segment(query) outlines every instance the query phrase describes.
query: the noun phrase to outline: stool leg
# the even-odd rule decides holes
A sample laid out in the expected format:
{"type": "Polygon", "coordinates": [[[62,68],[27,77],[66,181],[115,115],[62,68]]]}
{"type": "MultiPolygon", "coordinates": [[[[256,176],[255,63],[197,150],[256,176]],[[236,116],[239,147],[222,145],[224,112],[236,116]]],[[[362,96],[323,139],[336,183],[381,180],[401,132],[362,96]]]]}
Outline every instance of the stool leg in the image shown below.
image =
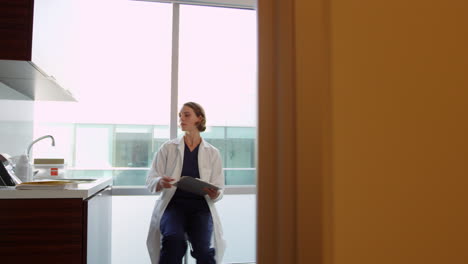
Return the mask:
{"type": "Polygon", "coordinates": [[[188,259],[189,253],[188,255],[189,250],[188,248],[184,256],[184,264],[188,264],[188,259]]]}
{"type": "Polygon", "coordinates": [[[188,259],[190,255],[189,253],[193,250],[191,243],[189,242],[187,234],[186,235],[187,243],[188,245],[187,250],[184,256],[184,264],[188,264],[188,259]]]}

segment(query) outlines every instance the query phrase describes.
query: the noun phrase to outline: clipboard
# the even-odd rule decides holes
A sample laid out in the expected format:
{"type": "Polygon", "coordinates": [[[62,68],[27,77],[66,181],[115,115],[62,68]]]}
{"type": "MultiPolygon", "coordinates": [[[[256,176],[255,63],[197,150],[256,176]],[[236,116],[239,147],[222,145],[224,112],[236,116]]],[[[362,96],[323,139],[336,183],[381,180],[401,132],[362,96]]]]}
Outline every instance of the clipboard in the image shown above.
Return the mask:
{"type": "Polygon", "coordinates": [[[220,188],[216,186],[201,180],[200,179],[189,176],[182,176],[179,181],[173,184],[173,186],[177,186],[176,187],[188,192],[202,196],[203,196],[207,194],[203,189],[205,188],[209,188],[217,190],[221,189],[220,188]]]}

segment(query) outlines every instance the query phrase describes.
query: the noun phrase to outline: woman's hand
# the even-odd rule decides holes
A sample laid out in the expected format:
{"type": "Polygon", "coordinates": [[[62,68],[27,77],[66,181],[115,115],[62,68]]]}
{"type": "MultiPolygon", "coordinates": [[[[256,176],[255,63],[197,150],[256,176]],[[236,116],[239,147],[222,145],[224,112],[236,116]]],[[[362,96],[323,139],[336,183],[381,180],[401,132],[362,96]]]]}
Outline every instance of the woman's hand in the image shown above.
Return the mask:
{"type": "Polygon", "coordinates": [[[164,188],[171,188],[172,186],[171,182],[175,180],[174,179],[166,176],[161,176],[163,177],[159,180],[157,188],[157,191],[159,191],[164,188]]]}
{"type": "Polygon", "coordinates": [[[219,195],[219,191],[214,189],[208,188],[204,188],[204,190],[209,196],[212,200],[216,199],[219,195]]]}

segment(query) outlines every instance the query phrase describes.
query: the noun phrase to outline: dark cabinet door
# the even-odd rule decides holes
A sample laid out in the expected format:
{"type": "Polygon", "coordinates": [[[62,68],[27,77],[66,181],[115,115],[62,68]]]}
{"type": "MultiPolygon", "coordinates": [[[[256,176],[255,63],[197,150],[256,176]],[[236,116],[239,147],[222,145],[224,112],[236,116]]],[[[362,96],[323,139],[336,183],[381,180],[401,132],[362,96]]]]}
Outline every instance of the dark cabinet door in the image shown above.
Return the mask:
{"type": "Polygon", "coordinates": [[[33,14],[34,6],[34,0],[0,0],[0,59],[9,60],[26,60],[30,62],[32,55],[33,14]]]}
{"type": "Polygon", "coordinates": [[[30,263],[54,263],[81,264],[83,260],[83,254],[82,250],[83,240],[83,199],[0,199],[0,263],[5,264],[30,263]]]}

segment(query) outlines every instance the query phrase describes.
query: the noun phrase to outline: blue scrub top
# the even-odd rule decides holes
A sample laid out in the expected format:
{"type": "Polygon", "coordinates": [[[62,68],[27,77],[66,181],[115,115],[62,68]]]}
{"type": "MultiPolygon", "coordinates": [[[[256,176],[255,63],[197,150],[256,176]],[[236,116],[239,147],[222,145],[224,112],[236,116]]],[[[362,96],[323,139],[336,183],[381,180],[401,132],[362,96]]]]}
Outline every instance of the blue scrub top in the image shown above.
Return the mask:
{"type": "MultiPolygon", "coordinates": [[[[200,178],[198,162],[198,155],[200,143],[192,152],[189,148],[185,143],[184,153],[184,157],[182,171],[181,176],[190,176],[196,178],[200,178]]],[[[204,200],[203,196],[198,195],[187,192],[180,189],[177,189],[172,199],[191,199],[204,200]]]]}

